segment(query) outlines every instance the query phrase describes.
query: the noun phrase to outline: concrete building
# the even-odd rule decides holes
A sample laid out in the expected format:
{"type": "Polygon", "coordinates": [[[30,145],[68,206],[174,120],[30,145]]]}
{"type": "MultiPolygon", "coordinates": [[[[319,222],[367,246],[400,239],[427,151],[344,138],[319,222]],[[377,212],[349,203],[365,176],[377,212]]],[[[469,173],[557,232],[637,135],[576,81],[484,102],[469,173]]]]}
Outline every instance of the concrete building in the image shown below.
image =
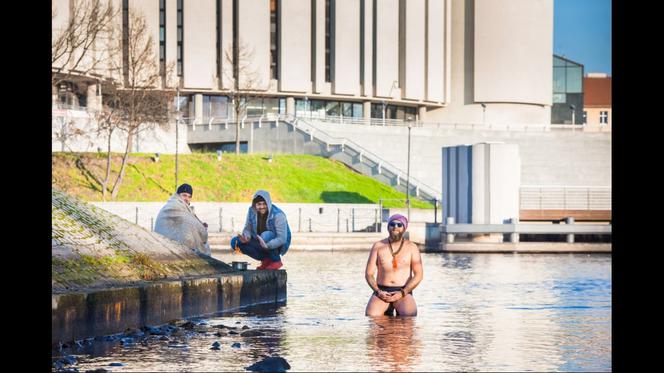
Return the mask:
{"type": "Polygon", "coordinates": [[[589,73],[584,78],[584,85],[585,89],[584,100],[584,111],[585,127],[589,130],[611,131],[612,123],[611,109],[612,105],[612,96],[611,77],[603,73],[589,73]]]}
{"type": "MultiPolygon", "coordinates": [[[[113,22],[121,29],[126,29],[128,11],[145,15],[148,33],[155,41],[153,56],[162,66],[173,64],[176,68],[175,80],[164,79],[164,88],[179,89],[186,123],[232,120],[228,93],[233,90],[232,63],[225,56],[235,45],[248,51],[244,66],[254,74],[256,83],[252,88],[255,94],[247,108],[247,115],[284,113],[307,117],[361,120],[369,124],[372,120],[448,123],[541,124],[550,123],[552,82],[553,0],[342,0],[153,0],[110,0],[120,11],[113,22]]],[[[93,74],[53,87],[54,114],[61,117],[72,114],[62,110],[95,111],[101,106],[99,82],[117,77],[104,63],[93,74]]],[[[53,19],[54,35],[68,23],[73,0],[53,0],[56,15],[53,19]]]]}

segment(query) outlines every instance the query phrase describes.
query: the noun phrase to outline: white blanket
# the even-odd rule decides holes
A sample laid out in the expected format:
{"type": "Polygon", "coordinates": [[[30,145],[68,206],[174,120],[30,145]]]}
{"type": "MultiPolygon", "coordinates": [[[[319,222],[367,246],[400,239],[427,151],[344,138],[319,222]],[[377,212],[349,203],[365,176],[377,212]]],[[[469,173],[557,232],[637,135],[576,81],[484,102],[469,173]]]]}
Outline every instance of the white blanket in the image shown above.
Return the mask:
{"type": "Polygon", "coordinates": [[[207,229],[194,213],[192,208],[176,193],[168,200],[166,204],[159,212],[155,223],[154,231],[166,237],[181,243],[190,248],[209,256],[212,255],[207,241],[208,237],[207,229]]]}

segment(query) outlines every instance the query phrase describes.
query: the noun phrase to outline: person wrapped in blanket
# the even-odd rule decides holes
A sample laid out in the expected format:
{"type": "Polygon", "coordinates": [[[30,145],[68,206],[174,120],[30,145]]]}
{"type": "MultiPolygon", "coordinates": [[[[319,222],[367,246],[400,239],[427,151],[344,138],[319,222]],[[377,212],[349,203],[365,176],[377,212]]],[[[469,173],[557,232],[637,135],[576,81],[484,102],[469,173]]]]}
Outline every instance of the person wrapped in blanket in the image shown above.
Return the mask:
{"type": "Polygon", "coordinates": [[[210,257],[211,251],[208,242],[208,237],[207,224],[203,222],[195,215],[193,206],[190,204],[193,194],[193,189],[191,185],[184,183],[178,187],[177,191],[173,194],[159,212],[156,219],[154,231],[166,237],[183,244],[193,250],[201,253],[210,257]]]}

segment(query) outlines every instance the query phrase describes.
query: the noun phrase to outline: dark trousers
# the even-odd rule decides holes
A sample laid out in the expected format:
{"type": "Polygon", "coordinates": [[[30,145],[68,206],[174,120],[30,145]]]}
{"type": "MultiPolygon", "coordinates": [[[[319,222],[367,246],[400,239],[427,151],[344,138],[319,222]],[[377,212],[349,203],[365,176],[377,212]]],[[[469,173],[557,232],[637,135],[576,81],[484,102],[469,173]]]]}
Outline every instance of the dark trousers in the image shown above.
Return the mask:
{"type": "MultiPolygon", "coordinates": [[[[272,262],[280,261],[279,248],[266,250],[261,247],[259,241],[255,238],[252,237],[250,241],[244,244],[238,240],[240,239],[236,236],[231,239],[231,249],[234,250],[237,244],[242,253],[247,255],[254,259],[262,261],[264,259],[269,258],[272,262]]],[[[265,231],[260,235],[266,243],[275,237],[276,237],[276,233],[269,231],[265,231]]]]}

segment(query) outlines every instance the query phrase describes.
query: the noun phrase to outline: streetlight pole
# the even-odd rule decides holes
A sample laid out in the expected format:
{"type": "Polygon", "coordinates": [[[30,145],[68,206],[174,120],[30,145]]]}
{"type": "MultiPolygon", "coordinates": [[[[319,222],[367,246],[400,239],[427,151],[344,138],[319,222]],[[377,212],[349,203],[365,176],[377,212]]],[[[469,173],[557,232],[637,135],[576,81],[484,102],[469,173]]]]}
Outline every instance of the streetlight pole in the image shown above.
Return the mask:
{"type": "Polygon", "coordinates": [[[179,88],[178,86],[176,93],[177,91],[176,106],[177,104],[176,126],[176,138],[175,161],[175,188],[177,191],[178,183],[178,170],[179,136],[179,131],[180,109],[180,101],[179,88]]]}
{"type": "Polygon", "coordinates": [[[485,103],[481,103],[481,104],[483,111],[483,125],[485,125],[485,117],[486,107],[485,103]]]}
{"type": "Polygon", "coordinates": [[[574,105],[570,105],[571,112],[572,116],[572,123],[574,126],[575,122],[575,107],[574,105]]]}
{"type": "Polygon", "coordinates": [[[407,197],[406,201],[408,210],[407,217],[408,221],[410,221],[410,210],[411,208],[409,186],[410,165],[410,161],[411,137],[411,122],[409,122],[408,125],[408,144],[407,165],[407,187],[406,185],[407,197]]]}

